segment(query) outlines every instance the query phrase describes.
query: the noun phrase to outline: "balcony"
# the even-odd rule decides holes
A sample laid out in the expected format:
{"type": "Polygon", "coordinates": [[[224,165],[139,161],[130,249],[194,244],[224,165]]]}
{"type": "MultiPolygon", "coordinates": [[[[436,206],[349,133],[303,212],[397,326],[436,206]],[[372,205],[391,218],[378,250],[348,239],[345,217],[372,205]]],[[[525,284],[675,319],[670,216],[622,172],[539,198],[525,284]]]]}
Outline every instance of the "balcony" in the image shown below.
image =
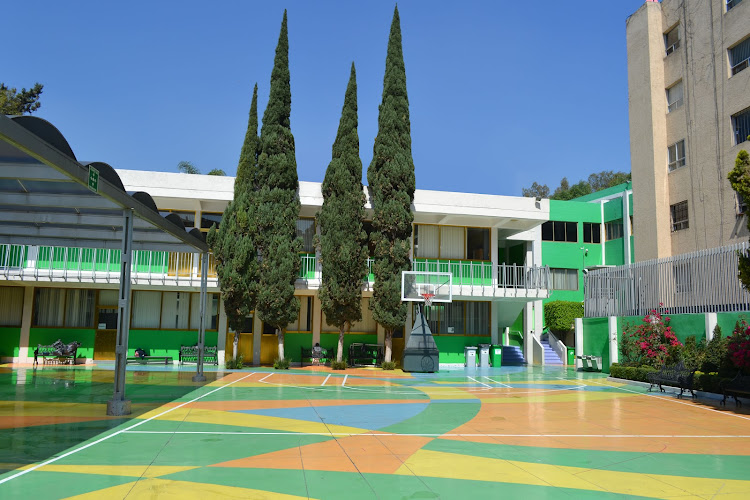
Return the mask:
{"type": "Polygon", "coordinates": [[[491,261],[415,258],[412,264],[412,270],[426,272],[448,272],[452,274],[453,295],[468,296],[511,297],[524,297],[547,298],[550,280],[549,267],[510,265],[494,265],[491,261]]]}

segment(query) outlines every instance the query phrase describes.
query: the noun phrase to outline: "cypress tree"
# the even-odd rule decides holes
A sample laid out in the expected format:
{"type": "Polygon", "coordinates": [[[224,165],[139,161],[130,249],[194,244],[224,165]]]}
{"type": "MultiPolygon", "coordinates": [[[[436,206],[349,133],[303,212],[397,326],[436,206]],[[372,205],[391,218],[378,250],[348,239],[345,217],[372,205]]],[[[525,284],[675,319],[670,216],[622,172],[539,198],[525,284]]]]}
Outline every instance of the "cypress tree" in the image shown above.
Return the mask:
{"type": "Polygon", "coordinates": [[[371,304],[374,319],[385,329],[385,361],[391,361],[393,329],[404,325],[406,317],[406,307],[401,300],[401,272],[412,268],[409,256],[413,217],[411,209],[415,188],[415,175],[411,148],[410,125],[405,69],[402,48],[399,12],[395,7],[388,44],[382,101],[379,107],[378,132],[375,140],[373,157],[367,173],[373,210],[373,230],[371,237],[375,245],[375,260],[373,265],[375,278],[373,297],[371,304]]]}
{"type": "Polygon", "coordinates": [[[218,278],[222,292],[222,296],[229,326],[235,331],[233,352],[236,359],[239,333],[244,326],[245,317],[255,308],[257,290],[258,266],[255,239],[256,225],[253,219],[254,211],[253,207],[256,184],[257,161],[259,150],[257,106],[257,83],[254,88],[246,134],[240,155],[234,187],[234,199],[227,205],[218,229],[215,224],[210,229],[207,240],[216,260],[218,278]]]}
{"type": "Polygon", "coordinates": [[[284,331],[287,325],[297,319],[299,312],[299,301],[294,297],[295,283],[300,271],[301,240],[296,233],[296,223],[300,209],[300,202],[297,195],[298,183],[294,140],[290,127],[291,98],[288,54],[287,13],[285,9],[271,77],[269,102],[265,111],[261,130],[257,177],[259,186],[256,196],[257,245],[260,261],[259,278],[256,310],[261,320],[275,328],[278,336],[279,358],[284,360],[284,331]]]}
{"type": "MultiPolygon", "coordinates": [[[[742,200],[746,203],[750,202],[750,154],[745,150],[740,150],[736,158],[734,169],[728,173],[728,178],[733,189],[741,196],[742,200]]],[[[738,251],[738,277],[746,290],[750,290],[750,252],[746,252],[738,251]]],[[[750,217],[747,222],[747,226],[750,231],[750,217]]]]}
{"type": "Polygon", "coordinates": [[[344,333],[348,325],[361,320],[362,316],[361,306],[362,284],[367,272],[367,235],[363,228],[365,196],[362,185],[362,165],[359,155],[356,73],[353,62],[345,97],[338,132],[332,148],[332,160],[328,166],[322,188],[324,200],[318,219],[321,233],[319,239],[322,267],[322,280],[319,296],[328,324],[339,328],[337,360],[343,361],[344,333]]]}

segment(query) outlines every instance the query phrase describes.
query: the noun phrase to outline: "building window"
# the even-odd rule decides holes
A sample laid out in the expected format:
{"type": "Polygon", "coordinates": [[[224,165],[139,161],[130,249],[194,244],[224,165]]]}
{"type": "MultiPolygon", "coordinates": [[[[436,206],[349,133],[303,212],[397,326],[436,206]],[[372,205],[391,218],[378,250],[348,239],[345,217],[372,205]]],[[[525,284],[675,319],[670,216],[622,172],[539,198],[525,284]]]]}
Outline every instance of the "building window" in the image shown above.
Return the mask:
{"type": "Polygon", "coordinates": [[[43,327],[92,327],[94,322],[94,290],[78,289],[50,289],[40,288],[35,291],[34,310],[34,326],[43,327]]]}
{"type": "Polygon", "coordinates": [[[313,241],[315,234],[315,219],[298,219],[296,223],[296,236],[302,239],[302,252],[311,253],[315,252],[313,241]]]}
{"type": "Polygon", "coordinates": [[[622,238],[624,234],[623,225],[622,219],[621,220],[605,223],[605,233],[606,241],[610,241],[616,239],[622,238]]]}
{"type": "Polygon", "coordinates": [[[432,333],[439,335],[476,335],[485,336],[490,335],[490,311],[489,302],[475,301],[455,301],[451,303],[437,303],[425,308],[425,318],[432,333]]]}
{"type": "Polygon", "coordinates": [[[683,201],[676,204],[670,206],[670,210],[672,223],[672,232],[677,231],[689,228],[688,217],[688,201],[683,201]]]}
{"type": "Polygon", "coordinates": [[[577,229],[577,223],[573,222],[555,221],[548,221],[542,224],[542,240],[545,241],[572,242],[578,242],[577,229]]]}
{"type": "Polygon", "coordinates": [[[668,149],[668,171],[671,172],[686,165],[685,157],[685,147],[684,140],[681,140],[676,143],[669,146],[668,149]]]}
{"type": "Polygon", "coordinates": [[[207,232],[212,226],[215,222],[218,230],[222,219],[223,214],[219,213],[201,212],[201,224],[200,228],[202,232],[207,232]]]}
{"type": "Polygon", "coordinates": [[[22,325],[22,316],[24,293],[24,287],[0,287],[0,302],[3,306],[0,310],[0,327],[7,326],[17,327],[22,325]]]}
{"type": "Polygon", "coordinates": [[[729,54],[729,61],[731,69],[731,74],[734,75],[747,68],[750,63],[750,38],[748,38],[728,50],[729,54]]]}
{"type": "Polygon", "coordinates": [[[550,270],[551,286],[552,290],[565,290],[576,291],[579,289],[578,280],[578,269],[551,268],[550,270]]]}
{"type": "Polygon", "coordinates": [[[466,239],[467,252],[466,257],[472,260],[490,260],[490,251],[489,246],[490,236],[490,232],[488,228],[467,228],[466,239]]]}
{"type": "Polygon", "coordinates": [[[750,108],[749,108],[737,114],[732,116],[732,123],[735,136],[736,144],[740,144],[750,139],[750,108]]]}
{"type": "Polygon", "coordinates": [[[589,223],[583,222],[583,239],[584,243],[601,243],[601,228],[599,223],[589,223]]]}
{"type": "Polygon", "coordinates": [[[737,216],[744,215],[747,211],[747,203],[744,197],[739,193],[735,192],[736,212],[737,216]]]}
{"type": "Polygon", "coordinates": [[[164,209],[160,209],[159,213],[163,218],[171,213],[177,214],[183,223],[184,227],[189,230],[195,227],[195,211],[174,210],[164,209]]]}
{"type": "Polygon", "coordinates": [[[664,39],[666,51],[667,56],[674,52],[680,46],[679,25],[677,25],[670,30],[664,34],[664,39]]]}
{"type": "Polygon", "coordinates": [[[413,244],[414,256],[420,258],[459,259],[479,260],[490,261],[490,228],[474,228],[459,226],[443,226],[424,224],[415,224],[413,231],[413,244]]]}
{"type": "Polygon", "coordinates": [[[732,8],[736,6],[743,1],[741,0],[727,0],[726,5],[727,11],[731,10],[732,8]]]}
{"type": "Polygon", "coordinates": [[[668,107],[668,112],[672,112],[681,107],[683,103],[683,85],[681,80],[674,85],[666,90],[668,107]]]}

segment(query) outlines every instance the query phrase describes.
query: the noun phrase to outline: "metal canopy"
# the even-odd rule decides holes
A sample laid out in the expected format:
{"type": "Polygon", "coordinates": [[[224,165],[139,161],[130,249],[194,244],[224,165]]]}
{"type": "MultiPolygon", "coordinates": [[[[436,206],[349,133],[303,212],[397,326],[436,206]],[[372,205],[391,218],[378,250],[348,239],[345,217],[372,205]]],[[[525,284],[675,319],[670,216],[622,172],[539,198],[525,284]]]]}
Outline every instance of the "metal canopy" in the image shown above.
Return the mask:
{"type": "MultiPolygon", "coordinates": [[[[179,218],[173,215],[161,217],[153,200],[147,193],[126,193],[119,177],[111,166],[100,162],[85,164],[78,162],[66,139],[52,124],[36,117],[20,116],[11,118],[0,115],[0,244],[37,245],[121,249],[114,387],[113,397],[107,404],[107,415],[130,414],[130,401],[125,399],[125,373],[130,322],[130,304],[132,253],[133,249],[146,250],[202,252],[203,270],[207,269],[208,248],[199,230],[195,228],[188,234],[179,218]]],[[[193,381],[206,381],[202,367],[205,333],[206,275],[203,271],[201,282],[197,372],[193,381]]]]}
{"type": "Polygon", "coordinates": [[[132,238],[134,250],[152,250],[194,252],[207,252],[208,248],[199,231],[188,233],[178,220],[166,219],[159,214],[150,196],[145,193],[127,194],[115,170],[104,162],[82,163],[77,161],[65,138],[53,125],[42,119],[30,116],[8,117],[0,115],[0,243],[26,245],[48,245],[118,249],[122,247],[122,210],[132,210],[134,217],[132,238]],[[99,171],[98,192],[88,189],[89,165],[99,171]]]}

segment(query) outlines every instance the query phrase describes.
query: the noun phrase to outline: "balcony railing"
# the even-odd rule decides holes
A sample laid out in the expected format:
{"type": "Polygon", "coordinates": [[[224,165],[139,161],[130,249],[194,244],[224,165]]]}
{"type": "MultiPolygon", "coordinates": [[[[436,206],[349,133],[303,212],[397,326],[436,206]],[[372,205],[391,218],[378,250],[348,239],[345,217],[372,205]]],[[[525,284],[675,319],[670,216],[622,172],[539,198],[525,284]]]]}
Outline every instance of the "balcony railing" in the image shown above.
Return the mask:
{"type": "Polygon", "coordinates": [[[549,267],[510,265],[494,265],[489,261],[434,259],[417,258],[413,260],[412,270],[416,271],[429,272],[450,272],[452,276],[452,285],[460,287],[488,287],[504,289],[543,290],[548,290],[550,282],[549,267]]]}

